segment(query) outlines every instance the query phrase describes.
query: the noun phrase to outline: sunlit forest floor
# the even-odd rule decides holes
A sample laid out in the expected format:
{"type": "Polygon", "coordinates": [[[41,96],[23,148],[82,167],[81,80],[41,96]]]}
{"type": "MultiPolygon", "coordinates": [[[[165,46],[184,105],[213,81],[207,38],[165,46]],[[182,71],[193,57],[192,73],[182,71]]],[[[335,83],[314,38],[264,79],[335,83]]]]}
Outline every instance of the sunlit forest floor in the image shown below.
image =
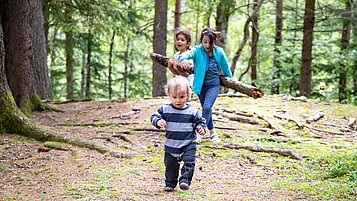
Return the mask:
{"type": "MultiPolygon", "coordinates": [[[[356,198],[356,189],[347,182],[341,182],[341,177],[325,179],[319,176],[318,167],[308,162],[330,153],[345,153],[356,150],[357,131],[347,125],[351,118],[357,118],[357,108],[353,106],[319,102],[314,100],[294,99],[288,96],[266,96],[260,99],[222,96],[216,102],[215,109],[224,115],[214,115],[217,132],[224,142],[215,145],[206,137],[198,147],[194,179],[189,190],[185,191],[176,188],[174,192],[164,192],[164,171],[163,154],[164,132],[154,129],[150,122],[150,115],[163,104],[169,101],[168,97],[145,99],[121,99],[109,101],[83,101],[62,103],[50,102],[49,105],[59,108],[64,112],[45,111],[32,113],[31,119],[63,135],[76,137],[110,146],[131,155],[131,158],[118,158],[92,150],[64,144],[54,148],[47,144],[16,135],[4,134],[0,136],[0,191],[2,200],[181,200],[305,200],[334,199],[351,200],[356,198]],[[244,123],[239,117],[249,118],[259,124],[244,123]],[[291,151],[297,158],[282,154],[278,150],[291,151]],[[307,122],[308,119],[322,113],[320,119],[307,122]],[[259,153],[252,148],[261,148],[259,153]]],[[[189,103],[200,108],[197,98],[193,97],[189,103]]]]}

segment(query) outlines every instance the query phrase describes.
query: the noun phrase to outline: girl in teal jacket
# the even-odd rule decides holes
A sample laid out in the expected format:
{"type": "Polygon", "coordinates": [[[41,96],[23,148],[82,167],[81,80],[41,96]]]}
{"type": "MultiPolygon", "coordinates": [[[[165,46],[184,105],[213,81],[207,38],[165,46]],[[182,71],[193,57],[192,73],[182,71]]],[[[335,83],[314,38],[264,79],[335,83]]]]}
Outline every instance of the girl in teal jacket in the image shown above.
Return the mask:
{"type": "MultiPolygon", "coordinates": [[[[201,103],[202,109],[202,116],[207,120],[207,126],[210,131],[210,136],[212,141],[218,143],[221,141],[215,131],[212,116],[212,108],[217,97],[219,92],[219,83],[220,85],[219,76],[221,70],[224,75],[231,78],[232,76],[225,53],[224,53],[223,49],[215,45],[217,41],[217,32],[210,28],[206,28],[202,31],[200,41],[201,45],[195,47],[190,50],[185,52],[180,55],[178,59],[181,64],[181,67],[188,69],[190,66],[189,59],[192,59],[195,67],[194,72],[193,90],[198,96],[201,103]]],[[[202,139],[197,139],[198,144],[202,139]]]]}

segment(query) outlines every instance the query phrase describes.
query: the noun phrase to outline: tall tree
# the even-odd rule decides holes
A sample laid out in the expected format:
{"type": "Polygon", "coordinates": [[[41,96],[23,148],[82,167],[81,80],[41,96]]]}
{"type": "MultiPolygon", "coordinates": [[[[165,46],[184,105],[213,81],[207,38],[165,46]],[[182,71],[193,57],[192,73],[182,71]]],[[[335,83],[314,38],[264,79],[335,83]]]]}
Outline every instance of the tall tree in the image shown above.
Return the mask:
{"type": "Polygon", "coordinates": [[[45,33],[44,28],[43,21],[42,5],[40,0],[12,0],[7,2],[3,1],[2,3],[5,9],[2,13],[4,24],[4,32],[6,57],[5,60],[6,72],[9,86],[13,94],[13,96],[18,106],[22,107],[23,103],[37,96],[43,99],[50,99],[53,97],[47,66],[47,57],[45,33]]]}
{"type": "MultiPolygon", "coordinates": [[[[357,105],[357,57],[354,57],[354,61],[352,69],[353,75],[353,88],[354,94],[353,92],[354,98],[354,104],[357,105]]],[[[356,49],[357,49],[357,12],[353,12],[353,19],[356,19],[352,21],[353,27],[353,35],[354,33],[353,42],[353,48],[356,49]]]]}
{"type": "MultiPolygon", "coordinates": [[[[251,57],[249,62],[251,66],[251,81],[253,86],[256,86],[255,80],[257,79],[257,70],[258,66],[257,61],[258,47],[259,32],[258,31],[258,15],[254,15],[252,21],[252,32],[251,53],[251,57]]],[[[254,4],[253,9],[254,11],[258,5],[258,0],[254,0],[254,4]]]]}
{"type": "Polygon", "coordinates": [[[221,32],[220,35],[219,40],[219,44],[225,51],[226,45],[227,36],[228,30],[228,25],[230,13],[231,8],[235,6],[234,5],[235,1],[229,0],[220,0],[220,1],[217,7],[216,14],[216,31],[221,32]]]}
{"type": "Polygon", "coordinates": [[[279,94],[279,90],[280,86],[279,81],[280,83],[280,77],[281,63],[279,58],[281,53],[280,49],[282,41],[282,37],[283,19],[283,0],[276,0],[276,13],[275,32],[275,43],[274,54],[273,75],[272,94],[279,94]]]}
{"type": "Polygon", "coordinates": [[[111,39],[110,44],[109,56],[108,73],[108,86],[109,96],[109,100],[113,99],[112,98],[112,64],[113,50],[115,35],[115,30],[113,30],[111,39]]]}
{"type": "MultiPolygon", "coordinates": [[[[66,87],[67,93],[67,99],[73,99],[73,80],[74,69],[73,48],[73,43],[72,30],[68,28],[65,31],[65,36],[66,64],[66,77],[67,83],[66,87]]],[[[65,18],[66,16],[66,20],[69,24],[72,21],[68,6],[66,6],[65,9],[65,14],[66,12],[65,18]]]]}
{"type": "Polygon", "coordinates": [[[174,20],[174,29],[180,28],[181,26],[181,0],[176,0],[175,5],[174,20]]]}
{"type": "MultiPolygon", "coordinates": [[[[346,0],[346,6],[345,10],[342,14],[342,16],[344,20],[341,39],[341,54],[346,54],[347,49],[349,45],[350,40],[351,24],[351,22],[350,24],[352,10],[353,0],[346,0]]],[[[346,89],[347,85],[347,66],[346,61],[342,61],[340,65],[341,69],[339,76],[339,102],[342,103],[346,100],[347,96],[345,89],[346,89]]]]}
{"type": "MultiPolygon", "coordinates": [[[[167,56],[166,55],[167,30],[167,18],[168,0],[155,0],[155,9],[154,24],[153,31],[154,29],[153,46],[153,51],[156,53],[167,56]]],[[[152,78],[152,96],[154,97],[161,96],[165,96],[165,91],[164,87],[167,83],[166,72],[166,68],[162,67],[162,65],[156,62],[153,63],[152,78]]]]}
{"type": "Polygon", "coordinates": [[[92,39],[93,37],[91,33],[89,32],[87,35],[87,50],[86,71],[85,78],[86,76],[85,83],[86,83],[85,88],[85,97],[88,98],[92,95],[90,94],[91,78],[91,64],[92,46],[92,39]]]}
{"type": "Polygon", "coordinates": [[[303,96],[310,97],[311,93],[311,85],[312,73],[311,69],[312,57],[313,36],[313,32],[315,20],[315,0],[306,0],[305,6],[304,23],[303,31],[304,37],[303,35],[302,54],[300,70],[300,96],[303,96]]]}

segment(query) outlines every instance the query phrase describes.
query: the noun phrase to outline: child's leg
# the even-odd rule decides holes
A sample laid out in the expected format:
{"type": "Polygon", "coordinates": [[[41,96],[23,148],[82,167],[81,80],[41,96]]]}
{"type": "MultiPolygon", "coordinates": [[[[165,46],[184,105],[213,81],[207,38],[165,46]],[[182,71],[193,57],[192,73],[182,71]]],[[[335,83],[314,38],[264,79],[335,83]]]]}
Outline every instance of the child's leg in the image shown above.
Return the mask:
{"type": "Polygon", "coordinates": [[[181,176],[179,180],[180,185],[183,182],[188,184],[189,185],[190,185],[193,177],[195,164],[196,147],[195,148],[184,151],[183,155],[182,156],[183,165],[181,169],[181,176]]]}
{"type": "Polygon", "coordinates": [[[219,85],[213,86],[215,85],[209,86],[205,86],[205,84],[202,88],[201,93],[199,96],[199,100],[200,100],[202,108],[202,117],[206,119],[207,123],[207,126],[209,130],[213,129],[214,127],[212,116],[212,108],[218,95],[219,91],[219,85]]]}
{"type": "Polygon", "coordinates": [[[166,186],[168,186],[174,188],[176,187],[179,173],[179,162],[177,157],[174,157],[170,154],[166,152],[165,153],[164,157],[165,169],[165,182],[166,186]]]}

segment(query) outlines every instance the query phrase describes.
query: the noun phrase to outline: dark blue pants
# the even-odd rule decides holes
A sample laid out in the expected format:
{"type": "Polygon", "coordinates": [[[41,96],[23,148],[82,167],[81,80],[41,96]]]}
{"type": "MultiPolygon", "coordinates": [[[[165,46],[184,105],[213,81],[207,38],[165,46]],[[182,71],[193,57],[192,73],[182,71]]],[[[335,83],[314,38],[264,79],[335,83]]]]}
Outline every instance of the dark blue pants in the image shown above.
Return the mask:
{"type": "Polygon", "coordinates": [[[212,115],[212,108],[214,104],[219,93],[219,85],[203,85],[201,91],[200,95],[198,95],[202,108],[202,117],[206,119],[207,127],[211,131],[214,127],[212,115]]]}
{"type": "Polygon", "coordinates": [[[190,185],[193,177],[195,164],[196,147],[191,149],[184,151],[181,157],[175,157],[170,154],[166,152],[165,153],[164,158],[165,168],[166,166],[165,175],[165,180],[166,186],[169,186],[175,188],[177,184],[179,175],[180,166],[180,162],[183,161],[183,165],[181,169],[181,176],[179,179],[179,183],[185,182],[189,185],[190,185]]]}

